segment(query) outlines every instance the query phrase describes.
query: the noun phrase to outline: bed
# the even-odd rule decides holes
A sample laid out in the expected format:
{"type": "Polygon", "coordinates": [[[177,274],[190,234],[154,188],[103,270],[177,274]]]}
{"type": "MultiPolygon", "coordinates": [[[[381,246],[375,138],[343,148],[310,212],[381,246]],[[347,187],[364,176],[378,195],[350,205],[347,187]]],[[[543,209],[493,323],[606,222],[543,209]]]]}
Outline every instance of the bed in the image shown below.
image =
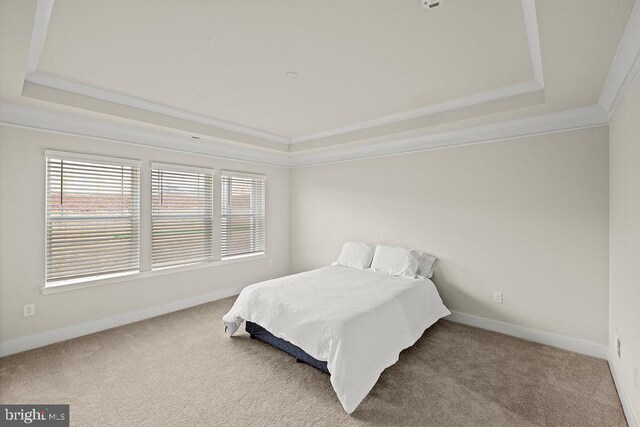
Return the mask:
{"type": "Polygon", "coordinates": [[[246,320],[245,325],[245,329],[251,338],[258,339],[267,343],[287,353],[295,358],[297,363],[305,363],[318,369],[330,375],[327,365],[327,362],[318,360],[312,357],[299,347],[287,341],[277,337],[258,324],[246,320]]]}
{"type": "Polygon", "coordinates": [[[347,413],[352,413],[374,386],[383,370],[397,362],[401,350],[411,346],[421,337],[425,330],[441,318],[450,314],[431,280],[396,276],[337,265],[333,265],[314,270],[263,282],[249,286],[242,291],[231,309],[223,318],[226,332],[231,336],[238,330],[243,321],[247,321],[247,329],[252,336],[263,340],[293,355],[297,359],[330,373],[330,380],[340,402],[347,413]]]}

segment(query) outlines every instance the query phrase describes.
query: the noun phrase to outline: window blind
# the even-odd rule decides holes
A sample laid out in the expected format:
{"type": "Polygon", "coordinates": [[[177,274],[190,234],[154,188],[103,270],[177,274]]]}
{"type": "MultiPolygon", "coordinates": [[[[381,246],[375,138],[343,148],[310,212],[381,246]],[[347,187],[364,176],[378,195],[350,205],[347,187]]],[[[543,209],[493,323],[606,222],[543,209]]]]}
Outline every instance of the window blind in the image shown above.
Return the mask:
{"type": "Polygon", "coordinates": [[[265,211],[266,177],[262,175],[253,175],[226,171],[222,171],[221,208],[221,258],[240,255],[265,252],[265,211]]]}
{"type": "Polygon", "coordinates": [[[213,171],[199,170],[167,165],[152,164],[152,268],[158,268],[210,261],[213,257],[213,171]]]}
{"type": "Polygon", "coordinates": [[[114,274],[139,271],[139,165],[133,161],[46,151],[47,198],[46,203],[46,285],[52,285],[62,281],[114,274]]]}

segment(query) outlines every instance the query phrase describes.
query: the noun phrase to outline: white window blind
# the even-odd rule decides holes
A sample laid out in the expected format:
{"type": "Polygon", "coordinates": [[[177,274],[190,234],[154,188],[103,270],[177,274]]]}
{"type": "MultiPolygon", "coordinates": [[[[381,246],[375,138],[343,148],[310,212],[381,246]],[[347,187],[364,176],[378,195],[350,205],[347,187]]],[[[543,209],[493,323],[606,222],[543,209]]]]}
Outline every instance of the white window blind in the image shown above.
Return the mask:
{"type": "Polygon", "coordinates": [[[222,258],[233,256],[265,252],[265,211],[266,177],[262,175],[256,175],[232,172],[222,170],[221,211],[221,254],[222,258]]]}
{"type": "Polygon", "coordinates": [[[158,268],[210,261],[213,257],[213,171],[153,163],[152,168],[152,268],[158,268]]]}
{"type": "Polygon", "coordinates": [[[46,285],[55,285],[63,281],[84,280],[93,277],[139,271],[139,164],[134,161],[47,151],[46,156],[47,197],[46,206],[46,285]]]}

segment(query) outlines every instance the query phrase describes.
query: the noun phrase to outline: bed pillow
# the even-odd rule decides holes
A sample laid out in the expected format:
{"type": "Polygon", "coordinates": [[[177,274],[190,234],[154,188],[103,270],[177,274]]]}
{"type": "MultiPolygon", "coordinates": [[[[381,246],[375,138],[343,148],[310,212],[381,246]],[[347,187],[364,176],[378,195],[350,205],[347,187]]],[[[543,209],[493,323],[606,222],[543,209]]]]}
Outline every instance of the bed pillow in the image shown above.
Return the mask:
{"type": "Polygon", "coordinates": [[[430,279],[433,275],[434,266],[436,262],[437,258],[429,254],[414,250],[413,252],[415,253],[418,259],[418,269],[416,274],[418,277],[430,279]]]}
{"type": "Polygon", "coordinates": [[[346,242],[343,246],[342,250],[336,264],[348,267],[360,269],[364,270],[370,267],[375,251],[375,247],[361,242],[346,242]]]}
{"type": "Polygon", "coordinates": [[[418,253],[400,247],[396,247],[381,245],[377,245],[371,266],[374,271],[396,276],[415,277],[418,267],[419,262],[418,257],[418,253]]]}

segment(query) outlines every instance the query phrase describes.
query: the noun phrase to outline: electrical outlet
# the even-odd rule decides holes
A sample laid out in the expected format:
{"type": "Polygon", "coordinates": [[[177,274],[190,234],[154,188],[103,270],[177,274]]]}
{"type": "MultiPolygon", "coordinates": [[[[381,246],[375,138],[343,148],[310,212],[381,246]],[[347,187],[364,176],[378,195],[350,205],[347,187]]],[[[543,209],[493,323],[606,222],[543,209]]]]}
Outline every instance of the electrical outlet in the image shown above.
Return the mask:
{"type": "Polygon", "coordinates": [[[25,304],[23,308],[23,311],[24,317],[33,316],[35,313],[35,305],[33,304],[25,304]]]}
{"type": "Polygon", "coordinates": [[[274,262],[273,258],[269,258],[269,261],[268,262],[270,267],[273,267],[274,266],[274,262]]]}
{"type": "Polygon", "coordinates": [[[502,304],[503,302],[503,292],[498,291],[494,291],[493,294],[493,302],[495,303],[502,304]]]}
{"type": "Polygon", "coordinates": [[[640,390],[640,371],[637,367],[635,368],[634,369],[634,387],[637,389],[635,390],[640,390]]]}

